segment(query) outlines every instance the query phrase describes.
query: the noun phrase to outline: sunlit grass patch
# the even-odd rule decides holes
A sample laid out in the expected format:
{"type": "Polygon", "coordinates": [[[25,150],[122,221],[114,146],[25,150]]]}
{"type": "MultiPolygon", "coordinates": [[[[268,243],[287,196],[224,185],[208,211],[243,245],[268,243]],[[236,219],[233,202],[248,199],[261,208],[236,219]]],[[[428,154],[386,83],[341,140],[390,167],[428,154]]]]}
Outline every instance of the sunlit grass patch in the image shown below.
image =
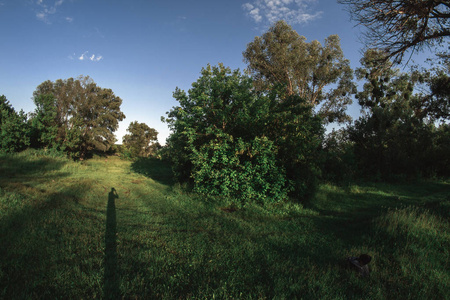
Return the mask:
{"type": "MultiPolygon", "coordinates": [[[[377,268],[376,277],[398,287],[398,293],[404,293],[407,298],[426,299],[438,299],[447,295],[450,288],[450,275],[448,269],[448,260],[450,256],[450,230],[448,220],[428,210],[415,206],[409,206],[398,208],[391,208],[378,218],[374,220],[375,232],[372,242],[378,246],[380,259],[377,268]]],[[[385,290],[390,286],[383,286],[385,290]]]]}
{"type": "Polygon", "coordinates": [[[392,236],[398,236],[404,234],[409,238],[414,239],[424,239],[428,242],[441,237],[445,237],[445,233],[441,232],[449,225],[443,219],[433,215],[427,210],[419,209],[418,207],[408,206],[410,207],[402,208],[390,209],[386,214],[379,219],[378,225],[386,230],[387,233],[392,236]]]}

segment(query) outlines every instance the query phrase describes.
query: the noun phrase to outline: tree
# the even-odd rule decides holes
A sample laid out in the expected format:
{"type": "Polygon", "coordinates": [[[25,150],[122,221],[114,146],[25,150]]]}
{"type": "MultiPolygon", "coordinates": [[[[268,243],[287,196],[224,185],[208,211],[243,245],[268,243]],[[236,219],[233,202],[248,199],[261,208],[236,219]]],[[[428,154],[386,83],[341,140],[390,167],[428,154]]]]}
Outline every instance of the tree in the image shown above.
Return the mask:
{"type": "Polygon", "coordinates": [[[157,141],[158,132],[144,123],[139,123],[135,121],[131,122],[127,130],[130,134],[126,134],[123,138],[123,143],[126,148],[130,151],[133,157],[146,157],[151,154],[154,150],[153,144],[157,141]]]}
{"type": "Polygon", "coordinates": [[[354,150],[354,143],[350,140],[348,128],[341,128],[337,130],[333,129],[330,133],[328,133],[324,139],[322,150],[322,158],[321,160],[322,164],[321,168],[322,172],[322,179],[340,184],[347,184],[354,179],[357,172],[355,157],[353,150],[354,150]]]}
{"type": "Polygon", "coordinates": [[[47,81],[38,86],[34,94],[34,100],[37,107],[36,115],[45,116],[45,121],[49,126],[58,128],[57,133],[52,131],[50,135],[56,134],[56,144],[60,145],[61,149],[67,151],[71,156],[84,158],[88,151],[95,149],[102,151],[108,150],[115,141],[114,131],[118,129],[118,122],[123,120],[125,116],[120,110],[122,99],[116,96],[111,89],[106,89],[99,87],[90,77],[80,77],[76,79],[71,78],[64,80],[59,79],[54,82],[47,81]]]}
{"type": "Polygon", "coordinates": [[[340,3],[348,5],[351,17],[361,25],[366,26],[365,40],[369,48],[377,48],[388,53],[386,59],[393,59],[395,63],[400,63],[405,53],[409,50],[413,53],[427,46],[432,46],[436,44],[441,44],[450,34],[450,5],[449,1],[401,0],[339,0],[340,3]]]}
{"type": "Polygon", "coordinates": [[[171,109],[166,120],[172,132],[167,142],[167,155],[173,163],[175,173],[180,181],[190,181],[198,192],[235,198],[242,203],[253,202],[263,203],[279,201],[287,197],[288,193],[294,190],[299,198],[304,198],[311,189],[315,174],[310,170],[315,164],[311,157],[315,157],[315,153],[322,128],[320,119],[313,116],[311,107],[296,96],[287,97],[282,103],[277,98],[254,89],[253,80],[237,70],[233,71],[220,64],[216,67],[208,66],[202,70],[201,76],[187,93],[176,88],[174,97],[180,105],[171,109]]]}
{"type": "Polygon", "coordinates": [[[61,141],[58,137],[59,124],[55,122],[57,115],[57,108],[55,99],[52,94],[44,94],[40,95],[37,95],[34,100],[36,107],[35,112],[31,114],[31,120],[30,120],[32,132],[32,146],[37,148],[44,147],[57,148],[61,145],[61,141]]]}
{"type": "MultiPolygon", "coordinates": [[[[415,87],[420,78],[417,73],[400,73],[398,69],[392,68],[392,64],[385,60],[385,53],[378,50],[368,50],[361,61],[362,67],[356,70],[357,77],[366,81],[361,92],[355,94],[365,114],[358,119],[348,131],[350,139],[354,144],[354,152],[359,164],[360,171],[366,174],[388,177],[396,174],[417,175],[415,174],[430,175],[437,164],[434,154],[438,148],[446,148],[446,145],[438,145],[439,139],[435,138],[438,131],[435,126],[433,117],[424,113],[423,95],[415,93],[415,87]],[[385,61],[385,66],[380,69],[379,61],[385,61]]],[[[445,138],[439,140],[446,142],[445,138]]]]}
{"type": "Polygon", "coordinates": [[[194,83],[187,95],[183,90],[175,89],[174,98],[179,102],[179,106],[174,108],[169,112],[166,120],[173,132],[168,140],[169,155],[174,165],[175,173],[180,181],[192,180],[195,190],[202,193],[231,197],[237,199],[242,203],[255,201],[259,202],[278,201],[286,197],[287,193],[285,189],[286,180],[283,168],[277,165],[274,159],[276,150],[272,142],[265,138],[261,127],[263,118],[268,112],[267,100],[252,90],[252,82],[250,78],[241,74],[238,70],[232,71],[221,64],[217,67],[208,66],[202,69],[202,76],[194,83]]]}
{"type": "Polygon", "coordinates": [[[313,107],[321,105],[320,115],[330,121],[345,121],[350,118],[345,112],[346,105],[351,104],[351,93],[356,89],[352,82],[353,74],[348,61],[344,56],[340,46],[340,38],[336,35],[332,35],[327,38],[323,46],[318,41],[306,42],[306,38],[301,36],[283,21],[279,21],[260,37],[255,37],[254,41],[248,44],[247,48],[243,54],[245,62],[249,64],[248,69],[255,80],[256,87],[260,90],[271,90],[279,86],[283,86],[284,94],[281,98],[296,95],[305,100],[313,107]],[[336,85],[336,88],[325,89],[331,85],[336,85]]]}
{"type": "Polygon", "coordinates": [[[27,122],[27,115],[21,110],[18,114],[3,94],[0,98],[0,152],[16,152],[25,149],[29,144],[29,130],[27,122]]]}
{"type": "Polygon", "coordinates": [[[420,92],[416,100],[416,113],[423,118],[427,117],[432,119],[435,121],[445,121],[450,119],[450,61],[448,55],[440,55],[441,59],[437,61],[438,64],[429,69],[415,70],[414,73],[418,80],[418,89],[420,92]]]}
{"type": "Polygon", "coordinates": [[[278,152],[277,157],[279,164],[283,166],[286,170],[287,177],[290,181],[291,195],[299,199],[304,199],[313,196],[318,184],[318,178],[321,176],[319,152],[323,138],[324,131],[323,124],[321,117],[314,114],[312,105],[297,95],[292,95],[280,102],[276,97],[270,96],[270,102],[269,114],[264,118],[265,125],[263,133],[268,136],[270,140],[273,140],[278,152]]]}

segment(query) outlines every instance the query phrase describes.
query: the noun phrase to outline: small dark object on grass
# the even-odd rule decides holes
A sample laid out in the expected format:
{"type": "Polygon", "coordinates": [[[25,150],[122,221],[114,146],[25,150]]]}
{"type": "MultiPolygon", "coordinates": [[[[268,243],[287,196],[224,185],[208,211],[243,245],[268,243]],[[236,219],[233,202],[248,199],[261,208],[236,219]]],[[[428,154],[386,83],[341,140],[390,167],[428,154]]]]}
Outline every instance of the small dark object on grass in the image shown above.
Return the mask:
{"type": "Polygon", "coordinates": [[[358,270],[358,271],[362,277],[365,277],[369,275],[369,270],[368,263],[372,260],[371,256],[370,256],[366,254],[362,254],[358,257],[349,257],[348,260],[351,265],[358,270]]]}
{"type": "Polygon", "coordinates": [[[221,210],[228,213],[232,213],[238,210],[237,209],[237,208],[233,206],[229,207],[225,207],[219,208],[221,210]]]}

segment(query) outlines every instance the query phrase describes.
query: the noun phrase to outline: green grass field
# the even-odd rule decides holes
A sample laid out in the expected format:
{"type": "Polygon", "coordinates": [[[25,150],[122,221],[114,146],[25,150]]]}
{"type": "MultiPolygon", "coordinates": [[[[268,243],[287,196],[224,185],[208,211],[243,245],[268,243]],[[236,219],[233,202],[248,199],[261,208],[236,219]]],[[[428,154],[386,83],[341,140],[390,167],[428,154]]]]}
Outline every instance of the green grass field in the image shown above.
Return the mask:
{"type": "Polygon", "coordinates": [[[396,184],[359,184],[344,188],[323,184],[315,198],[304,204],[286,203],[263,207],[253,206],[235,209],[229,200],[187,193],[173,183],[169,167],[158,160],[144,159],[134,162],[121,160],[117,157],[97,158],[81,162],[45,156],[40,152],[29,150],[19,154],[0,157],[0,299],[190,299],[438,299],[450,299],[450,228],[449,224],[450,198],[450,181],[433,181],[396,184]],[[346,265],[345,257],[367,253],[373,257],[370,277],[361,277],[346,265]]]}

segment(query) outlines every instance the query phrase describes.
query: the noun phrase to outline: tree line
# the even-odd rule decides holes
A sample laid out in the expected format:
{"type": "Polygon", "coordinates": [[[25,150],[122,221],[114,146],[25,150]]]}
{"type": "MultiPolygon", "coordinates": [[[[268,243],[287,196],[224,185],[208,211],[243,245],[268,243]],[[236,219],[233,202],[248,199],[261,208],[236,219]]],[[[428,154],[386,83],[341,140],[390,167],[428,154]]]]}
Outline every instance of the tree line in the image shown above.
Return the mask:
{"type": "Polygon", "coordinates": [[[389,53],[386,49],[367,49],[361,60],[361,66],[354,73],[341,50],[339,37],[335,35],[328,37],[323,45],[317,41],[308,42],[284,22],[279,20],[266,33],[250,42],[242,55],[249,66],[244,74],[221,65],[203,67],[200,77],[188,92],[176,89],[173,96],[180,104],[168,111],[166,120],[172,132],[163,151],[172,164],[179,181],[189,183],[196,192],[234,198],[244,204],[248,202],[276,202],[286,198],[305,199],[313,194],[318,182],[326,180],[342,183],[359,178],[386,180],[450,175],[449,97],[450,91],[450,63],[448,55],[439,53],[439,62],[429,69],[413,68],[408,72],[401,72],[389,58],[398,57],[396,52],[389,53]],[[352,123],[346,108],[356,98],[363,114],[352,123]],[[342,128],[325,135],[325,126],[332,122],[340,123],[342,128]],[[354,76],[364,84],[359,91],[354,81],[354,76]]]}
{"type": "MultiPolygon", "coordinates": [[[[33,93],[33,100],[36,107],[35,111],[27,115],[22,111],[16,112],[5,96],[1,96],[0,100],[1,152],[14,152],[22,150],[28,147],[37,148],[44,148],[50,151],[62,153],[74,159],[84,159],[95,151],[108,152],[113,150],[116,139],[114,133],[118,128],[119,121],[121,121],[126,117],[120,109],[123,100],[114,94],[111,89],[101,88],[89,76],[80,76],[79,78],[59,79],[54,82],[48,80],[40,84],[33,93]]],[[[155,146],[151,144],[156,141],[158,132],[145,124],[134,121],[128,127],[129,134],[124,136],[124,152],[131,156],[147,156],[155,146]]]]}
{"type": "MultiPolygon", "coordinates": [[[[276,22],[269,30],[249,43],[243,53],[244,61],[249,65],[245,73],[221,65],[204,67],[199,78],[187,92],[176,88],[172,96],[179,102],[163,119],[172,131],[163,149],[156,143],[157,131],[142,123],[132,122],[124,139],[125,151],[130,157],[146,156],[157,152],[171,163],[176,177],[181,183],[187,183],[196,192],[232,198],[242,204],[249,202],[267,203],[280,201],[287,198],[304,199],[312,195],[319,181],[347,182],[359,178],[387,180],[398,178],[448,176],[450,172],[450,129],[449,122],[450,68],[449,53],[438,53],[434,66],[428,69],[415,67],[404,73],[396,67],[410,47],[413,51],[426,45],[445,43],[446,31],[439,31],[448,19],[448,5],[428,3],[430,11],[427,15],[412,8],[412,1],[367,1],[345,1],[354,16],[364,15],[399,30],[398,35],[389,30],[385,39],[385,47],[367,48],[361,60],[361,66],[353,71],[344,55],[337,35],[329,36],[322,45],[319,41],[308,42],[283,21],[276,22]],[[361,109],[361,116],[353,122],[346,110],[355,98],[361,109]],[[326,134],[325,127],[332,122],[341,125],[339,129],[326,134]],[[409,27],[402,23],[404,13],[413,20],[409,27]],[[358,90],[354,76],[364,84],[358,90]],[[384,2],[382,15],[376,6],[384,2]],[[399,22],[405,26],[395,27],[391,22],[399,22]],[[436,31],[436,39],[426,38],[436,31]],[[436,22],[436,13],[442,18],[436,22]]],[[[19,151],[27,147],[48,147],[58,149],[75,158],[83,158],[92,150],[108,151],[115,142],[113,134],[124,115],[120,110],[122,100],[109,89],[100,88],[88,76],[74,79],[47,81],[38,86],[34,93],[35,111],[28,119],[24,111],[16,112],[3,96],[0,103],[1,117],[2,151],[19,151]]],[[[374,26],[374,22],[362,25],[374,26]]]]}

